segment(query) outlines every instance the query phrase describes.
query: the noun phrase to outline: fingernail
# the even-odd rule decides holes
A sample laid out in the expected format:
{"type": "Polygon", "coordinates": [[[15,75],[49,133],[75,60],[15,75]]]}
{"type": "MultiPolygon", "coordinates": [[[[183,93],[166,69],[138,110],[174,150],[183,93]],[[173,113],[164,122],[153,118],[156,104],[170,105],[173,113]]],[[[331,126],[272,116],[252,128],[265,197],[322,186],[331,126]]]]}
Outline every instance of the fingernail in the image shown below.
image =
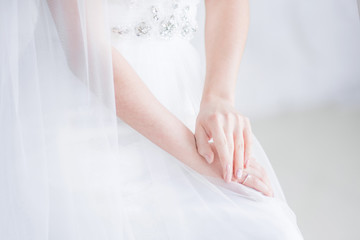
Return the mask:
{"type": "Polygon", "coordinates": [[[263,183],[262,184],[263,188],[265,189],[265,193],[262,193],[265,195],[270,197],[271,195],[271,191],[267,185],[263,183]]]}
{"type": "Polygon", "coordinates": [[[231,168],[230,164],[227,164],[226,167],[225,176],[225,180],[226,182],[230,182],[231,180],[232,173],[231,172],[231,168]]]}
{"type": "Polygon", "coordinates": [[[237,180],[238,179],[240,179],[242,175],[243,172],[242,169],[238,169],[236,173],[237,180]]]}
{"type": "Polygon", "coordinates": [[[205,155],[205,157],[206,161],[210,164],[212,161],[209,155],[205,155]]]}

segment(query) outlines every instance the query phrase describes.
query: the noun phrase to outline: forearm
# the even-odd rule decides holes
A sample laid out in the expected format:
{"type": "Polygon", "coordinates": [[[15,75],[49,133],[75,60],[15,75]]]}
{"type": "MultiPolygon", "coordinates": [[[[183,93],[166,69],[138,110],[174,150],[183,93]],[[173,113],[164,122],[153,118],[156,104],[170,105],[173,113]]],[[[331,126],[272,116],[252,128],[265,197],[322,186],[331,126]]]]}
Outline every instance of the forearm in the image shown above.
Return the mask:
{"type": "Polygon", "coordinates": [[[206,63],[206,76],[203,94],[203,102],[214,97],[219,97],[234,103],[236,82],[241,59],[244,49],[247,36],[249,21],[249,5],[248,0],[206,0],[206,12],[205,35],[206,63]]]}
{"type": "Polygon", "coordinates": [[[214,176],[217,174],[214,168],[208,165],[197,152],[195,140],[193,133],[178,119],[161,104],[142,81],[132,68],[116,49],[112,50],[113,61],[114,81],[116,104],[116,109],[118,117],[151,141],[178,159],[199,172],[203,174],[214,176]]]}

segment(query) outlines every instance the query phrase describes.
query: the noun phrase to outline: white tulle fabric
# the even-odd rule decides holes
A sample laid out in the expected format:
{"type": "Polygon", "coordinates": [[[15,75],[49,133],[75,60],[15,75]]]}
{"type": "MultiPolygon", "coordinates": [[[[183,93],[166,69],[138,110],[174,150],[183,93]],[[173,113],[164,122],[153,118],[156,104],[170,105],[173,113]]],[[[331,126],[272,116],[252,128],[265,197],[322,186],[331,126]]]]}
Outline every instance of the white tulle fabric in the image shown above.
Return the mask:
{"type": "MultiPolygon", "coordinates": [[[[225,184],[223,180],[200,175],[152,143],[116,117],[110,48],[112,44],[124,56],[161,103],[193,130],[200,96],[203,76],[201,62],[197,51],[188,40],[177,38],[169,40],[149,39],[114,39],[110,30],[112,20],[121,16],[108,11],[116,2],[107,5],[106,1],[34,0],[0,2],[1,45],[0,116],[0,239],[32,240],[59,239],[69,240],[159,239],[302,239],[296,224],[295,216],[287,205],[279,184],[268,159],[254,136],[254,155],[268,170],[275,192],[275,198],[270,198],[242,185],[233,183],[225,184]]],[[[139,9],[163,2],[150,0],[138,5],[139,9]]],[[[134,1],[117,1],[124,3],[124,9],[134,1]]]]}

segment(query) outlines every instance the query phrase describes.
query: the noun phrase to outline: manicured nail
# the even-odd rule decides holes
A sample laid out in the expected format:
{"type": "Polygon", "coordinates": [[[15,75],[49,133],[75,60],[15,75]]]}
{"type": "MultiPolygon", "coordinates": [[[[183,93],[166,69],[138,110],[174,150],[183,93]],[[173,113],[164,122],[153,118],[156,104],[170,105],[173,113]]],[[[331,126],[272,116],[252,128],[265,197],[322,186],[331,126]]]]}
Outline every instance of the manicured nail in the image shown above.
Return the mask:
{"type": "Polygon", "coordinates": [[[210,164],[212,161],[209,155],[205,155],[205,157],[206,161],[210,164]]]}
{"type": "Polygon", "coordinates": [[[263,183],[260,182],[260,183],[264,189],[265,190],[265,194],[264,192],[263,194],[270,197],[271,195],[271,191],[268,186],[263,183]]]}
{"type": "Polygon", "coordinates": [[[242,169],[238,169],[236,173],[236,175],[237,179],[241,179],[242,173],[243,173],[242,169]]]}

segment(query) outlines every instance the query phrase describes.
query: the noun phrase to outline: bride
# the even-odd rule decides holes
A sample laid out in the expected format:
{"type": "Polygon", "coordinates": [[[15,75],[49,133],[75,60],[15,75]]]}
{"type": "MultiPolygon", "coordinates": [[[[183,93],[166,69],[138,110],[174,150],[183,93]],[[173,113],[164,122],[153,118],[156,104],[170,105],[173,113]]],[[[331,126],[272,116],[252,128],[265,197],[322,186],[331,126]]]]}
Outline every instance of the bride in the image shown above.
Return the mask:
{"type": "Polygon", "coordinates": [[[73,0],[19,1],[0,4],[2,23],[6,18],[9,25],[7,37],[1,37],[1,48],[6,60],[1,63],[0,102],[0,162],[2,171],[0,185],[1,200],[0,239],[245,239],[302,239],[294,214],[288,206],[270,163],[251,130],[250,121],[235,109],[235,88],[238,70],[246,39],[248,24],[248,0],[206,0],[205,48],[206,52],[206,70],[198,50],[191,42],[200,27],[196,21],[198,0],[116,0],[102,1],[73,0]]]}

